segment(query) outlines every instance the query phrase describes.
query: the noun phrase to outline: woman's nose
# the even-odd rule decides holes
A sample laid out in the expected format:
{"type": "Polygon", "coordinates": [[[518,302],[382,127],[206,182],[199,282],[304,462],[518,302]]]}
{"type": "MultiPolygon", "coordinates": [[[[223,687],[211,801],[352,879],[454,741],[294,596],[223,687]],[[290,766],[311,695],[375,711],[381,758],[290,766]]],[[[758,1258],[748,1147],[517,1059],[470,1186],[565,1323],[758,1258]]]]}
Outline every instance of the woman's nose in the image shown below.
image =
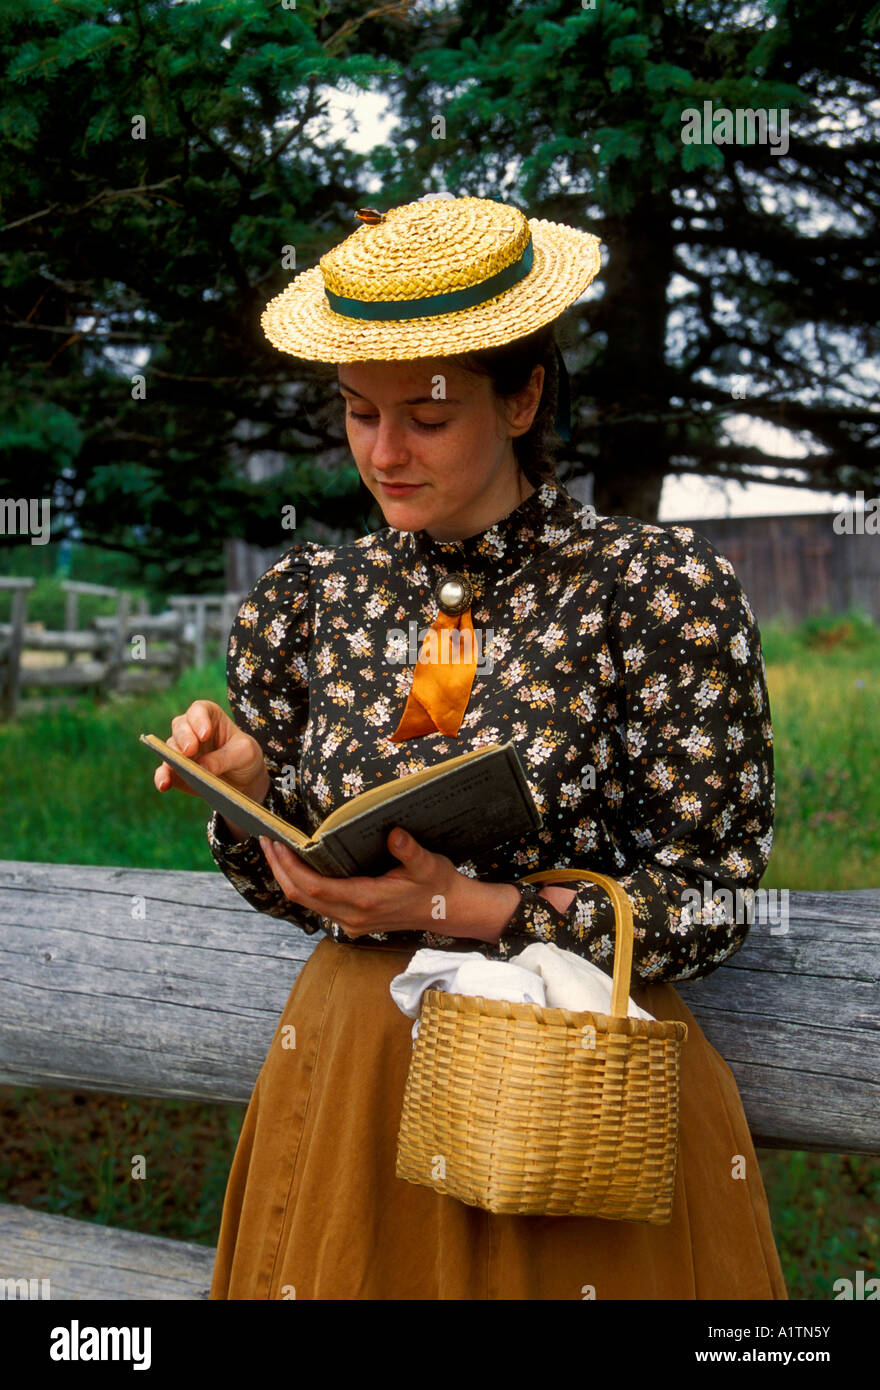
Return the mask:
{"type": "Polygon", "coordinates": [[[380,418],[376,430],[370,457],[372,465],[378,469],[388,469],[407,462],[408,452],[405,440],[405,429],[390,418],[380,418]]]}

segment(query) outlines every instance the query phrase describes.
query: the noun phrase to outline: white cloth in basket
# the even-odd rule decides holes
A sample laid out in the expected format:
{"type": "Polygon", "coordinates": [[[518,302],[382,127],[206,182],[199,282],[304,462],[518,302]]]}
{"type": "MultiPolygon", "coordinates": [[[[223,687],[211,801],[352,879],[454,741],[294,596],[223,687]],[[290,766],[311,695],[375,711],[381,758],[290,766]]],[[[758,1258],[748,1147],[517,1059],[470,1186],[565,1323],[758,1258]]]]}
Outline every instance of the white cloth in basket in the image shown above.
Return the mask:
{"type": "MultiPolygon", "coordinates": [[[[416,1020],[412,1030],[413,1041],[417,1037],[422,996],[425,990],[434,988],[456,993],[566,1008],[576,1011],[610,1012],[612,978],[590,962],[550,943],[532,943],[516,956],[505,962],[488,960],[481,952],[451,952],[424,948],[415,953],[404,972],[393,978],[390,984],[391,996],[403,1012],[416,1020]]],[[[629,999],[628,1016],[653,1019],[629,999]]]]}
{"type": "MultiPolygon", "coordinates": [[[[613,978],[593,963],[570,951],[558,947],[554,944],[535,942],[510,960],[521,967],[535,972],[544,982],[547,1006],[567,1008],[573,1011],[590,1011],[610,1014],[613,978]]],[[[654,1021],[653,1016],[636,1005],[630,996],[627,1006],[627,1016],[654,1021]]]]}

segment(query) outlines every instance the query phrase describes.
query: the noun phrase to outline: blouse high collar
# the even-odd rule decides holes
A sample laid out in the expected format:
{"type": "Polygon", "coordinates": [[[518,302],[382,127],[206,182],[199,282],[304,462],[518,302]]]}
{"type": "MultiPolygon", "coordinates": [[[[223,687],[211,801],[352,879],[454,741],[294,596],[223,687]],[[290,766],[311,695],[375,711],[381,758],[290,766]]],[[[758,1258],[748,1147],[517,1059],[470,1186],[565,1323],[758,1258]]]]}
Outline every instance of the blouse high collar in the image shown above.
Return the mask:
{"type": "Polygon", "coordinates": [[[435,540],[425,530],[397,532],[397,543],[406,555],[441,571],[463,570],[472,572],[484,570],[513,570],[542,548],[562,541],[574,528],[583,506],[567,492],[556,479],[546,480],[506,515],[482,531],[461,540],[435,540]]]}

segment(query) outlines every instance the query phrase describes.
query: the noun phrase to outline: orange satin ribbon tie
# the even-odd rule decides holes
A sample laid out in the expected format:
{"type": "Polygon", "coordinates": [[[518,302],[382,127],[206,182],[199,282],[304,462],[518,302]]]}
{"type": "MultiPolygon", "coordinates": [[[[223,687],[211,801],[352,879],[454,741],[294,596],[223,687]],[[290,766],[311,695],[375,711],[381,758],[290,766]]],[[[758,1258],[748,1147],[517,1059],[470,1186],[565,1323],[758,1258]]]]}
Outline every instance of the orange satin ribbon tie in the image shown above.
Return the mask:
{"type": "Polygon", "coordinates": [[[425,635],[414,670],[412,686],[399,724],[391,738],[397,742],[436,731],[452,736],[457,735],[467,706],[476,672],[475,638],[470,607],[457,616],[452,616],[441,611],[425,635]]]}

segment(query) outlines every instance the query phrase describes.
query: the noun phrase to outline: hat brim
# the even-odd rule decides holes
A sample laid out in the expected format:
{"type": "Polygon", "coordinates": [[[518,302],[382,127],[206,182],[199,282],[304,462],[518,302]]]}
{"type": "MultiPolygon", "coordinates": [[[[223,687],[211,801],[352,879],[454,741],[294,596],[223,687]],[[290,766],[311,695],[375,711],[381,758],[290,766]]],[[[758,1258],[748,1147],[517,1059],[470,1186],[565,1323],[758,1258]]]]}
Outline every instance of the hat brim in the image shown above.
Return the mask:
{"type": "Polygon", "coordinates": [[[584,292],[601,268],[599,238],[566,225],[529,218],[534,254],[532,269],[522,281],[483,304],[441,315],[384,322],[352,319],[332,311],[327,300],[320,266],[303,272],[267,304],[260,321],[267,339],[280,351],[308,360],[334,363],[412,359],[452,355],[501,345],[528,335],[556,318],[584,292]]]}

